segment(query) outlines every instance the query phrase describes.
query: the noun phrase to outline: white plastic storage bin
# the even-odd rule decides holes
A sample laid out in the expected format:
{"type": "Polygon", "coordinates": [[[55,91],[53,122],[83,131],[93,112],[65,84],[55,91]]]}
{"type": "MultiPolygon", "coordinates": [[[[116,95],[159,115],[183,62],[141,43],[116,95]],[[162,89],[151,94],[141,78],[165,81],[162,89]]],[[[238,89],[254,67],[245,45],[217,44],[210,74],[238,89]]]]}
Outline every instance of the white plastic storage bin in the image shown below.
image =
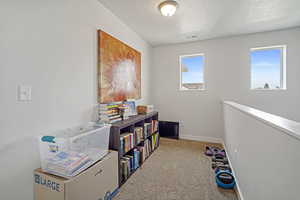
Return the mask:
{"type": "Polygon", "coordinates": [[[49,135],[39,137],[41,166],[42,170],[49,173],[67,178],[70,178],[75,176],[99,160],[103,157],[108,153],[109,145],[110,125],[99,125],[95,123],[89,123],[89,124],[55,132],[49,135]]]}

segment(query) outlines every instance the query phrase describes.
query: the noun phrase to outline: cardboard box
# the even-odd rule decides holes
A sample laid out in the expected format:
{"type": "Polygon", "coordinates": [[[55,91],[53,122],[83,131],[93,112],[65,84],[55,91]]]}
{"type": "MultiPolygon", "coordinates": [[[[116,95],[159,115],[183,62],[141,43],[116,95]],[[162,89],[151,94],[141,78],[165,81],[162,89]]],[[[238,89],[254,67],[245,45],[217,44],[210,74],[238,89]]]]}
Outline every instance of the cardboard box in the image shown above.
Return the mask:
{"type": "Polygon", "coordinates": [[[37,200],[104,200],[108,199],[115,194],[118,188],[118,153],[115,151],[109,151],[111,152],[101,160],[92,166],[75,177],[71,179],[67,179],[46,173],[39,169],[34,170],[34,199],[37,200]]]}
{"type": "Polygon", "coordinates": [[[154,106],[152,105],[141,105],[137,106],[137,113],[140,114],[146,114],[154,111],[154,106]]]}

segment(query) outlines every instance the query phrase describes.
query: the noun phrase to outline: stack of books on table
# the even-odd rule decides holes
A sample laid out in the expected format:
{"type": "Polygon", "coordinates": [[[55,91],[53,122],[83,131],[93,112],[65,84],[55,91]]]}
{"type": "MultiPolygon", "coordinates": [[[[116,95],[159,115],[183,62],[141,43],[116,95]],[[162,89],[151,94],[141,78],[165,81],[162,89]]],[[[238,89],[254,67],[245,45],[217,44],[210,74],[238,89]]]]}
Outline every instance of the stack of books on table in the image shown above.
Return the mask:
{"type": "Polygon", "coordinates": [[[99,117],[99,121],[100,121],[108,123],[112,123],[117,122],[122,120],[120,113],[119,105],[117,104],[99,104],[99,113],[98,111],[99,117]]]}
{"type": "Polygon", "coordinates": [[[120,137],[120,150],[122,154],[126,153],[132,149],[135,145],[136,144],[135,141],[134,133],[123,133],[120,137]]]}
{"type": "Polygon", "coordinates": [[[122,111],[123,120],[129,119],[129,118],[131,115],[129,107],[127,104],[123,103],[124,104],[120,104],[119,107],[122,111]]]}

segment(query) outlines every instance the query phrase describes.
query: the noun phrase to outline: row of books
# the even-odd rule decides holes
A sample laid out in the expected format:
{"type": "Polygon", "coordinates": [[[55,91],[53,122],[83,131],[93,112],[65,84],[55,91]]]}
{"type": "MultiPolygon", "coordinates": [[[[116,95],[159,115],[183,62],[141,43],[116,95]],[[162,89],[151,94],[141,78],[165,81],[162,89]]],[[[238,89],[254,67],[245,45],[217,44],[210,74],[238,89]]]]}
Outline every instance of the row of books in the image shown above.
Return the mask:
{"type": "Polygon", "coordinates": [[[140,158],[142,164],[149,156],[152,151],[151,145],[150,145],[151,143],[149,139],[147,139],[144,141],[144,145],[142,146],[138,146],[137,148],[140,152],[140,158]]]}
{"type": "Polygon", "coordinates": [[[144,123],[144,138],[146,138],[152,134],[153,133],[152,130],[152,123],[144,123]]]}
{"type": "Polygon", "coordinates": [[[156,133],[144,141],[144,145],[141,145],[136,148],[140,151],[140,160],[142,164],[149,156],[159,145],[159,133],[156,133]]]}
{"type": "Polygon", "coordinates": [[[143,127],[136,127],[134,130],[134,132],[136,140],[136,144],[138,144],[144,140],[143,127]]]}
{"type": "Polygon", "coordinates": [[[99,104],[98,107],[98,111],[99,121],[105,122],[108,123],[113,123],[119,121],[123,120],[122,119],[119,106],[118,104],[99,104]]]}
{"type": "Polygon", "coordinates": [[[120,149],[122,156],[125,152],[126,153],[129,151],[136,145],[135,140],[134,133],[123,133],[120,137],[120,149]]]}
{"type": "Polygon", "coordinates": [[[141,155],[140,157],[140,152],[137,148],[130,152],[132,153],[121,158],[121,180],[122,182],[126,181],[131,174],[137,169],[139,168],[141,161],[140,162],[141,155]]]}
{"type": "Polygon", "coordinates": [[[158,120],[153,120],[149,123],[145,123],[144,126],[144,137],[146,138],[153,134],[154,133],[158,131],[158,120]]]}
{"type": "Polygon", "coordinates": [[[133,133],[123,133],[120,137],[120,149],[122,154],[126,153],[132,149],[137,145],[141,143],[144,139],[143,131],[143,127],[135,127],[133,133]]]}
{"type": "Polygon", "coordinates": [[[151,139],[151,143],[152,151],[156,149],[154,148],[157,148],[159,145],[159,133],[156,133],[152,135],[150,139],[151,139]]]}
{"type": "Polygon", "coordinates": [[[159,123],[158,120],[152,120],[151,124],[152,122],[152,133],[157,132],[158,131],[158,127],[159,123]]]}
{"type": "Polygon", "coordinates": [[[145,140],[143,145],[140,145],[133,149],[133,151],[130,151],[130,153],[121,158],[121,176],[122,182],[125,182],[134,171],[140,167],[143,163],[150,155],[159,145],[159,133],[155,133],[148,139],[145,140]]]}

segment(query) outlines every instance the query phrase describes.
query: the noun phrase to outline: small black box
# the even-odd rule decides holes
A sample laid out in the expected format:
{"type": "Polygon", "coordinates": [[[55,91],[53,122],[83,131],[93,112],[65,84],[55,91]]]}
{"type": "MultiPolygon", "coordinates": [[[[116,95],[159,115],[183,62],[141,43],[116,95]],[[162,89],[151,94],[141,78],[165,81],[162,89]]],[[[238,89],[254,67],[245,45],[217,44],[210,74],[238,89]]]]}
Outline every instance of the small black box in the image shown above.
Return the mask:
{"type": "Polygon", "coordinates": [[[179,139],[179,122],[162,121],[159,121],[159,133],[161,137],[165,137],[175,139],[179,139]]]}

